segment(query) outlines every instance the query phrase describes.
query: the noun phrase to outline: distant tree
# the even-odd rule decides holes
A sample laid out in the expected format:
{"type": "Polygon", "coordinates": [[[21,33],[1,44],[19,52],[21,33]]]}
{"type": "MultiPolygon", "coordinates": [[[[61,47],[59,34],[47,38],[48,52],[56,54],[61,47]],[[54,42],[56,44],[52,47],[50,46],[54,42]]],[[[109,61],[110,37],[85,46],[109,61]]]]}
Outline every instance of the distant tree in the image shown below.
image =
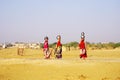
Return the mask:
{"type": "Polygon", "coordinates": [[[97,49],[102,49],[103,48],[103,44],[100,42],[96,44],[97,49]]]}
{"type": "Polygon", "coordinates": [[[69,45],[70,46],[75,48],[79,46],[78,45],[79,43],[75,41],[76,42],[70,42],[69,45]]]}
{"type": "Polygon", "coordinates": [[[108,45],[108,47],[114,49],[115,47],[115,43],[111,42],[109,42],[108,45]]]}
{"type": "Polygon", "coordinates": [[[115,48],[120,47],[120,42],[114,44],[116,45],[114,46],[115,48]]]}
{"type": "Polygon", "coordinates": [[[57,43],[55,42],[51,44],[49,44],[50,49],[51,48],[55,48],[57,43]]]}
{"type": "Polygon", "coordinates": [[[43,48],[43,45],[45,44],[41,43],[40,44],[40,48],[43,48]]]}

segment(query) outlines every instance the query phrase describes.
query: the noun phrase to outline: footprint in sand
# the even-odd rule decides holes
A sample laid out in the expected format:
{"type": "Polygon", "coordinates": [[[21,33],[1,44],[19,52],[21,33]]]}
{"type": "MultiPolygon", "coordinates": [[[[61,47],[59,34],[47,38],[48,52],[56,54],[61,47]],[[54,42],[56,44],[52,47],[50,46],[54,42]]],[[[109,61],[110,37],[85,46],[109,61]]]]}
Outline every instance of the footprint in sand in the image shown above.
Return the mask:
{"type": "Polygon", "coordinates": [[[70,76],[69,75],[65,75],[65,80],[71,80],[69,78],[70,76]]]}
{"type": "Polygon", "coordinates": [[[118,77],[114,80],[120,80],[120,77],[118,77]]]}
{"type": "Polygon", "coordinates": [[[109,78],[105,77],[100,80],[112,80],[109,78]]]}
{"type": "Polygon", "coordinates": [[[11,80],[7,78],[8,77],[0,74],[0,80],[11,80]]]}
{"type": "Polygon", "coordinates": [[[78,76],[79,80],[85,80],[87,77],[83,75],[80,75],[78,76]]]}
{"type": "Polygon", "coordinates": [[[65,75],[65,80],[74,80],[75,78],[75,76],[73,75],[65,75]]]}
{"type": "Polygon", "coordinates": [[[4,79],[4,75],[0,75],[0,80],[4,79]]]}

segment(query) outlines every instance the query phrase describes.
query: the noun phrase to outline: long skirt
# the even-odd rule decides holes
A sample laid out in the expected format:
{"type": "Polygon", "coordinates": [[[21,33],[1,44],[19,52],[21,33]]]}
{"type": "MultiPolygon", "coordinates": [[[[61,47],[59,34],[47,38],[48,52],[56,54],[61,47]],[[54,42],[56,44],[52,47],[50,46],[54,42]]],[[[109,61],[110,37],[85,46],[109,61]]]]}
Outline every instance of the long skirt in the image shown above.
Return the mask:
{"type": "Polygon", "coordinates": [[[50,52],[48,48],[45,48],[44,51],[44,55],[45,59],[49,59],[50,57],[50,52]]]}
{"type": "Polygon", "coordinates": [[[83,59],[87,58],[87,54],[86,49],[81,49],[82,51],[81,55],[80,53],[80,58],[84,58],[83,59]]]}
{"type": "Polygon", "coordinates": [[[59,59],[62,58],[62,47],[59,47],[55,49],[55,58],[59,59]]]}

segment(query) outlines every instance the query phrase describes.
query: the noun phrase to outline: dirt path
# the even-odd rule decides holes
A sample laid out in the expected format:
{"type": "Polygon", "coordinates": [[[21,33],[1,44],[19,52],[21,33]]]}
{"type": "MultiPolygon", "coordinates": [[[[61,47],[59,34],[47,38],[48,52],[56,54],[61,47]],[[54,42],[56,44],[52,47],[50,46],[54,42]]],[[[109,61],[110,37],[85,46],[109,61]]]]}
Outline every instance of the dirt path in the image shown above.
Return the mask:
{"type": "Polygon", "coordinates": [[[50,59],[48,60],[36,58],[35,59],[31,58],[13,58],[3,59],[5,58],[0,58],[0,80],[120,80],[120,58],[110,58],[104,59],[106,58],[99,58],[96,57],[92,58],[87,58],[86,60],[82,60],[78,58],[70,58],[58,60],[56,59],[50,59]]]}
{"type": "Polygon", "coordinates": [[[97,58],[89,58],[85,60],[83,60],[78,58],[74,59],[76,58],[69,59],[71,58],[67,59],[63,59],[59,60],[55,59],[51,59],[45,60],[47,59],[43,59],[35,58],[37,59],[26,58],[28,59],[24,58],[20,59],[16,58],[7,58],[9,59],[0,58],[0,64],[32,64],[36,63],[40,64],[38,63],[51,64],[57,64],[59,61],[59,65],[61,63],[62,64],[76,62],[77,63],[81,62],[85,63],[90,62],[88,63],[93,62],[120,62],[120,58],[106,58],[108,59],[104,58],[99,58],[95,57],[97,58]]]}

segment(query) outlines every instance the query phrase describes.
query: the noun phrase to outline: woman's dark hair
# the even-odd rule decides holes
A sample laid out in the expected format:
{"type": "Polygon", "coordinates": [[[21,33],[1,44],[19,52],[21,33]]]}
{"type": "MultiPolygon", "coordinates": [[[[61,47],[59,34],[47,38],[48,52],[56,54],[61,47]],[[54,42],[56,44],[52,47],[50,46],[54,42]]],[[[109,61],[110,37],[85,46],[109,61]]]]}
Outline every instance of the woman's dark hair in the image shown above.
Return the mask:
{"type": "Polygon", "coordinates": [[[46,39],[50,39],[47,37],[48,36],[44,37],[44,41],[46,39]]]}

